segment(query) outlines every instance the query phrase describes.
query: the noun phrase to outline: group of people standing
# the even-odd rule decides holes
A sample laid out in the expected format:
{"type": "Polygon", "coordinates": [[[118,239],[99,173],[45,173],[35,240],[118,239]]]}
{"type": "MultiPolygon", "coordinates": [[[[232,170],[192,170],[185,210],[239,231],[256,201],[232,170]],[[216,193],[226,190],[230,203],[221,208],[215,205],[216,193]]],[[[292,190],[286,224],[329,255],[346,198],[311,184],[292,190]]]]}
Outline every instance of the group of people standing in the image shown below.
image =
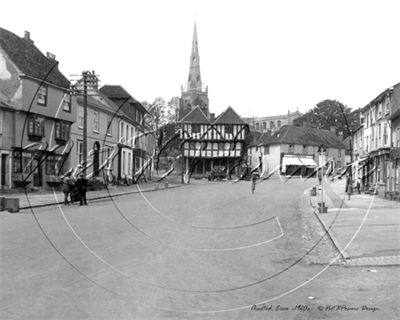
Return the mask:
{"type": "Polygon", "coordinates": [[[83,174],[81,174],[79,179],[76,180],[70,172],[62,178],[63,187],[62,185],[62,190],[64,194],[64,205],[69,205],[69,197],[72,204],[76,201],[80,200],[80,205],[87,205],[86,197],[87,185],[87,180],[83,174]]]}

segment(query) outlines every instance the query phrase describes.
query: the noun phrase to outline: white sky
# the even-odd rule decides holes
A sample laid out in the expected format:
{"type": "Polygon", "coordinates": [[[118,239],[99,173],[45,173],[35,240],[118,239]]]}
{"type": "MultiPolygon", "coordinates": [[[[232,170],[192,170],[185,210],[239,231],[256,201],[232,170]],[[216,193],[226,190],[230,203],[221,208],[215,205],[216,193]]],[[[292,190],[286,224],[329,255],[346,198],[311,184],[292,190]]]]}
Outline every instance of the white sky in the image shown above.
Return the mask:
{"type": "Polygon", "coordinates": [[[323,99],[336,99],[354,109],[363,107],[383,91],[400,81],[400,1],[383,0],[313,1],[298,0],[230,1],[161,1],[95,0],[45,1],[0,0],[0,26],[22,37],[26,29],[37,46],[44,54],[48,51],[56,55],[60,69],[67,78],[86,70],[95,70],[100,76],[101,84],[120,84],[138,100],[152,102],[158,95],[168,101],[173,96],[180,96],[181,85],[185,85],[188,76],[194,20],[197,24],[202,82],[209,87],[210,111],[218,115],[230,105],[243,117],[286,114],[288,110],[305,112],[323,99]]]}

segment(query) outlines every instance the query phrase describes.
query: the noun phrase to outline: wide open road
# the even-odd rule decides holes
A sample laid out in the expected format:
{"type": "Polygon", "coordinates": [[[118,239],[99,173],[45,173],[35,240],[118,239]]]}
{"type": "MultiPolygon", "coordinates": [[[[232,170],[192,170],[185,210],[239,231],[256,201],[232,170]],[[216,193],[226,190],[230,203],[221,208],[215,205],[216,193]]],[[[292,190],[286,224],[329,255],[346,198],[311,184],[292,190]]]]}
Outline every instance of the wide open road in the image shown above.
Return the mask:
{"type": "Polygon", "coordinates": [[[285,183],[276,178],[258,184],[255,194],[251,194],[249,181],[235,184],[194,180],[184,187],[137,194],[91,203],[87,206],[66,206],[26,210],[18,214],[1,213],[1,304],[0,319],[261,319],[396,319],[399,288],[392,279],[400,277],[398,268],[380,268],[375,272],[369,272],[369,268],[345,268],[339,264],[341,257],[325,234],[311,210],[309,200],[304,192],[315,182],[292,179],[285,183]]]}

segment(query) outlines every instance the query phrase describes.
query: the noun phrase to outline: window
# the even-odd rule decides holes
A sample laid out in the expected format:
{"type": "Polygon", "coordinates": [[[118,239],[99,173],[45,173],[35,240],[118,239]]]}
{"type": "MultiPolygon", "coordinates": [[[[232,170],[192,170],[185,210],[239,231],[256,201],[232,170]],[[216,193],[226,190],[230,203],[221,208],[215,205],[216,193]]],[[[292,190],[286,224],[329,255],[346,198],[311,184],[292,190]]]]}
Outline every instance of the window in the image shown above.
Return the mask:
{"type": "Polygon", "coordinates": [[[31,173],[32,165],[32,154],[27,152],[14,151],[14,173],[22,173],[27,173],[27,174],[31,173]]]}
{"type": "Polygon", "coordinates": [[[30,115],[28,121],[28,135],[40,136],[43,137],[44,135],[44,119],[46,119],[42,116],[34,115],[30,115]]]}
{"type": "Polygon", "coordinates": [[[309,153],[308,152],[308,146],[307,145],[303,145],[302,153],[305,154],[309,153]]]}
{"type": "Polygon", "coordinates": [[[382,101],[380,101],[379,104],[378,115],[378,119],[381,118],[382,114],[382,101]]]}
{"type": "Polygon", "coordinates": [[[225,128],[225,132],[231,134],[233,134],[233,125],[226,125],[225,128]]]}
{"type": "Polygon", "coordinates": [[[281,127],[281,121],[279,119],[277,123],[278,127],[281,127]]]}
{"type": "Polygon", "coordinates": [[[381,124],[379,124],[378,131],[378,138],[379,142],[378,143],[380,147],[381,145],[382,132],[381,129],[381,124]]]}
{"type": "Polygon", "coordinates": [[[266,146],[264,146],[264,153],[265,155],[270,153],[270,146],[268,145],[266,146]]]}
{"type": "Polygon", "coordinates": [[[99,113],[95,111],[94,112],[94,118],[93,131],[95,132],[99,132],[99,113]]]}
{"type": "Polygon", "coordinates": [[[79,106],[78,115],[78,126],[79,128],[83,128],[84,124],[84,108],[81,106],[79,106]]]}
{"type": "Polygon", "coordinates": [[[341,168],[341,161],[337,161],[337,168],[341,168]]]}
{"type": "Polygon", "coordinates": [[[46,158],[46,174],[49,175],[58,175],[59,173],[58,163],[62,163],[62,156],[50,155],[46,158]]]}
{"type": "Polygon", "coordinates": [[[124,142],[124,124],[122,121],[120,124],[120,141],[123,142],[124,142]]]}
{"type": "Polygon", "coordinates": [[[83,141],[79,141],[78,139],[77,144],[77,163],[78,165],[82,163],[83,161],[83,141]]]}
{"type": "Polygon", "coordinates": [[[274,127],[274,122],[272,121],[270,121],[270,129],[273,129],[274,127]]]}
{"type": "Polygon", "coordinates": [[[132,148],[134,145],[134,129],[135,128],[131,127],[131,133],[130,144],[132,148]]]}
{"type": "Polygon", "coordinates": [[[57,121],[55,125],[55,137],[56,139],[67,140],[70,138],[70,123],[61,121],[57,121]]]}
{"type": "Polygon", "coordinates": [[[388,142],[388,124],[386,123],[384,123],[383,141],[383,143],[385,146],[388,142]]]}
{"type": "Polygon", "coordinates": [[[67,112],[71,112],[71,95],[67,94],[64,96],[63,105],[63,110],[67,112]]]}
{"type": "Polygon", "coordinates": [[[47,87],[43,87],[43,86],[39,88],[38,97],[38,101],[37,99],[38,104],[42,105],[46,105],[47,99],[47,87]]]}
{"type": "Polygon", "coordinates": [[[338,157],[341,157],[341,149],[338,149],[338,157]]]}
{"type": "Polygon", "coordinates": [[[224,143],[223,142],[219,142],[218,147],[219,150],[222,151],[224,150],[224,143]]]}
{"type": "Polygon", "coordinates": [[[258,152],[258,146],[256,146],[256,152],[258,152]]]}
{"type": "Polygon", "coordinates": [[[140,121],[139,116],[139,112],[136,108],[135,112],[136,116],[136,121],[139,122],[140,121]]]}
{"type": "Polygon", "coordinates": [[[256,130],[259,130],[260,128],[260,127],[259,123],[256,123],[256,130]]]}
{"type": "Polygon", "coordinates": [[[2,132],[3,118],[3,111],[0,111],[0,134],[2,134],[3,130],[2,132]]]}
{"type": "Polygon", "coordinates": [[[124,126],[126,127],[126,135],[125,133],[126,143],[130,142],[129,141],[129,126],[128,125],[124,126]]]}
{"type": "Polygon", "coordinates": [[[110,135],[111,137],[112,133],[112,118],[113,117],[109,116],[107,118],[107,135],[110,135]]]}
{"type": "Polygon", "coordinates": [[[400,147],[400,129],[399,127],[396,131],[396,147],[400,147]]]}
{"type": "Polygon", "coordinates": [[[367,115],[367,121],[366,126],[368,129],[369,125],[369,112],[367,115]]]}
{"type": "Polygon", "coordinates": [[[266,122],[263,122],[262,126],[264,131],[265,130],[267,129],[267,125],[266,122]]]}
{"type": "Polygon", "coordinates": [[[389,112],[390,101],[390,97],[389,93],[386,97],[385,112],[385,114],[388,114],[389,112]]]}
{"type": "Polygon", "coordinates": [[[289,153],[293,153],[294,151],[294,145],[293,144],[289,144],[289,153]]]}

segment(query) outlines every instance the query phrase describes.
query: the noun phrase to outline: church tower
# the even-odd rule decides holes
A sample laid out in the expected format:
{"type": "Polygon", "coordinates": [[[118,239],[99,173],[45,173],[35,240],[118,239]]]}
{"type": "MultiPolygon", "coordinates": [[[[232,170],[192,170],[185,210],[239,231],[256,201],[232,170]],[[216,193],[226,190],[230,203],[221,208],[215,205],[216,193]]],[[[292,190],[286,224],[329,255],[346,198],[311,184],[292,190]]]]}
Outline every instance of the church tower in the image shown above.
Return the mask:
{"type": "Polygon", "coordinates": [[[200,65],[200,61],[198,44],[196,24],[195,22],[190,62],[189,75],[188,80],[185,86],[181,86],[181,93],[179,113],[179,119],[182,119],[183,117],[197,106],[199,106],[205,115],[209,118],[210,114],[209,113],[208,87],[204,87],[201,81],[200,65]]]}

